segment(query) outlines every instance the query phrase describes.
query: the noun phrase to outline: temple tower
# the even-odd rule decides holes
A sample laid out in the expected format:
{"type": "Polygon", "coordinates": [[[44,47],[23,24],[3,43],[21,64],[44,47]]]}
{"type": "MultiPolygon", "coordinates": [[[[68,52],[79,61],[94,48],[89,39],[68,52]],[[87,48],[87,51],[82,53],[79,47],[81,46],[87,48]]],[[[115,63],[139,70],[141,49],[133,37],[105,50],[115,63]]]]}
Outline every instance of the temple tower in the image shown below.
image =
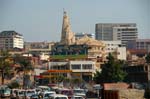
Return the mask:
{"type": "Polygon", "coordinates": [[[75,43],[75,38],[74,34],[71,30],[71,26],[69,21],[69,17],[67,15],[66,11],[64,11],[63,20],[62,26],[61,39],[60,43],[66,45],[70,45],[74,43],[75,43]]]}

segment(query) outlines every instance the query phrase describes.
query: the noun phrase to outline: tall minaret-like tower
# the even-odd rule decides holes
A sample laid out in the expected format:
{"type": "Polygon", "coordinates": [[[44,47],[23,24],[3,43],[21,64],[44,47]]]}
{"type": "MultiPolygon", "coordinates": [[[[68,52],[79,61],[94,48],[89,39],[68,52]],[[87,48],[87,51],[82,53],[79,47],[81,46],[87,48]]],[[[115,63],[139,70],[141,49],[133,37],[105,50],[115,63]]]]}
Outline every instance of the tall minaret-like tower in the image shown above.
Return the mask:
{"type": "Polygon", "coordinates": [[[66,45],[70,45],[74,43],[75,43],[75,38],[74,34],[71,30],[70,22],[69,21],[69,17],[67,15],[66,11],[64,11],[63,20],[62,26],[61,39],[60,43],[66,45]]]}

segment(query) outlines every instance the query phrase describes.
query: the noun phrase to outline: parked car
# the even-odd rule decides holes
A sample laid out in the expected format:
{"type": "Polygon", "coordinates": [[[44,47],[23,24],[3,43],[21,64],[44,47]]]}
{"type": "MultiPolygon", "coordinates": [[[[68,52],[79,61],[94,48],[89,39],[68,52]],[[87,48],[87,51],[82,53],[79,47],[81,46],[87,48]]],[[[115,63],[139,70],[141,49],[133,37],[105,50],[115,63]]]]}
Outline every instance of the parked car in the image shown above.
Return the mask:
{"type": "Polygon", "coordinates": [[[10,97],[11,91],[10,87],[9,89],[8,86],[2,85],[4,86],[0,86],[0,97],[4,98],[2,97],[6,98],[4,97],[10,97]]]}
{"type": "Polygon", "coordinates": [[[50,95],[49,99],[68,99],[68,96],[66,95],[59,94],[55,94],[51,96],[50,95]]]}
{"type": "Polygon", "coordinates": [[[17,99],[24,99],[25,95],[25,90],[23,89],[19,89],[16,94],[17,95],[17,99]]]}
{"type": "Polygon", "coordinates": [[[86,91],[84,89],[76,88],[77,89],[73,89],[73,92],[75,96],[81,96],[85,98],[86,96],[86,91]]]}
{"type": "Polygon", "coordinates": [[[74,97],[73,95],[71,99],[86,99],[82,96],[78,96],[74,95],[74,97]]]}
{"type": "Polygon", "coordinates": [[[73,90],[71,89],[67,89],[63,88],[65,89],[59,89],[59,94],[67,95],[69,99],[71,99],[71,98],[73,95],[73,90]]]}
{"type": "Polygon", "coordinates": [[[57,93],[54,91],[45,91],[43,94],[43,99],[49,99],[49,97],[57,93]]]}
{"type": "Polygon", "coordinates": [[[17,91],[20,89],[11,89],[10,99],[16,99],[17,95],[17,91]]]}

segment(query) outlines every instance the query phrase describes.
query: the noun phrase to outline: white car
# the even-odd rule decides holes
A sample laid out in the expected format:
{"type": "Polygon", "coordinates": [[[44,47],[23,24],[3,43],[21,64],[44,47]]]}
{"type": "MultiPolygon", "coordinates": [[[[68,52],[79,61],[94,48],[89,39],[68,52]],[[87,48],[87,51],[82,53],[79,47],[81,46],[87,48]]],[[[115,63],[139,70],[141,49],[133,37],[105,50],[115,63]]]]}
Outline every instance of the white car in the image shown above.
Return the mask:
{"type": "Polygon", "coordinates": [[[73,92],[75,96],[79,96],[86,97],[86,93],[84,89],[76,88],[78,89],[73,89],[73,92]]]}
{"type": "Polygon", "coordinates": [[[25,91],[25,95],[27,99],[30,99],[32,95],[35,95],[36,93],[36,91],[32,89],[29,89],[25,91]]]}
{"type": "Polygon", "coordinates": [[[49,99],[49,97],[55,95],[57,93],[54,91],[45,91],[43,94],[43,99],[49,99]]]}
{"type": "Polygon", "coordinates": [[[59,94],[55,94],[51,96],[50,95],[49,99],[68,99],[68,96],[66,95],[59,94]]]}
{"type": "Polygon", "coordinates": [[[74,96],[70,99],[86,99],[82,96],[74,96]]]}

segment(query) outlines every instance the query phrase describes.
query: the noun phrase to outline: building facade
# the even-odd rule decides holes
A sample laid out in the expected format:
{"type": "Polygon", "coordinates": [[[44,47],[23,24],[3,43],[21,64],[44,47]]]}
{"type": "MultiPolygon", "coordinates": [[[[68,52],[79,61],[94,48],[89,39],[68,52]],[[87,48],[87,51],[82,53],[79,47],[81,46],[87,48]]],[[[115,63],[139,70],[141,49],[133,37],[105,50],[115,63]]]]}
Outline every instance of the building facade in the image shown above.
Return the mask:
{"type": "Polygon", "coordinates": [[[105,47],[107,53],[110,53],[115,52],[118,47],[121,47],[121,41],[101,41],[106,45],[106,49],[105,47]]]}
{"type": "Polygon", "coordinates": [[[137,28],[135,23],[98,23],[97,25],[96,23],[95,32],[95,38],[98,40],[110,41],[115,40],[121,40],[122,44],[122,45],[126,46],[126,44],[127,42],[132,40],[136,40],[138,36],[137,28]]]}
{"type": "Polygon", "coordinates": [[[123,69],[126,73],[127,71],[128,76],[127,74],[127,78],[128,82],[132,82],[145,83],[149,82],[150,78],[150,65],[146,65],[148,64],[144,65],[140,65],[128,66],[123,67],[123,69]]]}
{"type": "Polygon", "coordinates": [[[137,39],[136,42],[136,49],[144,49],[148,51],[146,52],[150,52],[150,39],[137,39]]]}
{"type": "Polygon", "coordinates": [[[24,47],[24,43],[23,36],[15,31],[2,31],[0,34],[0,49],[4,49],[9,50],[16,49],[14,48],[23,49],[24,47]]]}
{"type": "Polygon", "coordinates": [[[111,53],[116,56],[117,59],[122,60],[126,60],[126,47],[123,47],[121,43],[121,41],[103,41],[101,42],[105,43],[106,47],[105,49],[108,56],[109,53],[111,53]]]}
{"type": "Polygon", "coordinates": [[[32,53],[33,54],[38,54],[39,55],[44,53],[45,54],[50,55],[52,45],[54,45],[54,43],[52,42],[25,42],[25,51],[28,52],[32,53]]]}

